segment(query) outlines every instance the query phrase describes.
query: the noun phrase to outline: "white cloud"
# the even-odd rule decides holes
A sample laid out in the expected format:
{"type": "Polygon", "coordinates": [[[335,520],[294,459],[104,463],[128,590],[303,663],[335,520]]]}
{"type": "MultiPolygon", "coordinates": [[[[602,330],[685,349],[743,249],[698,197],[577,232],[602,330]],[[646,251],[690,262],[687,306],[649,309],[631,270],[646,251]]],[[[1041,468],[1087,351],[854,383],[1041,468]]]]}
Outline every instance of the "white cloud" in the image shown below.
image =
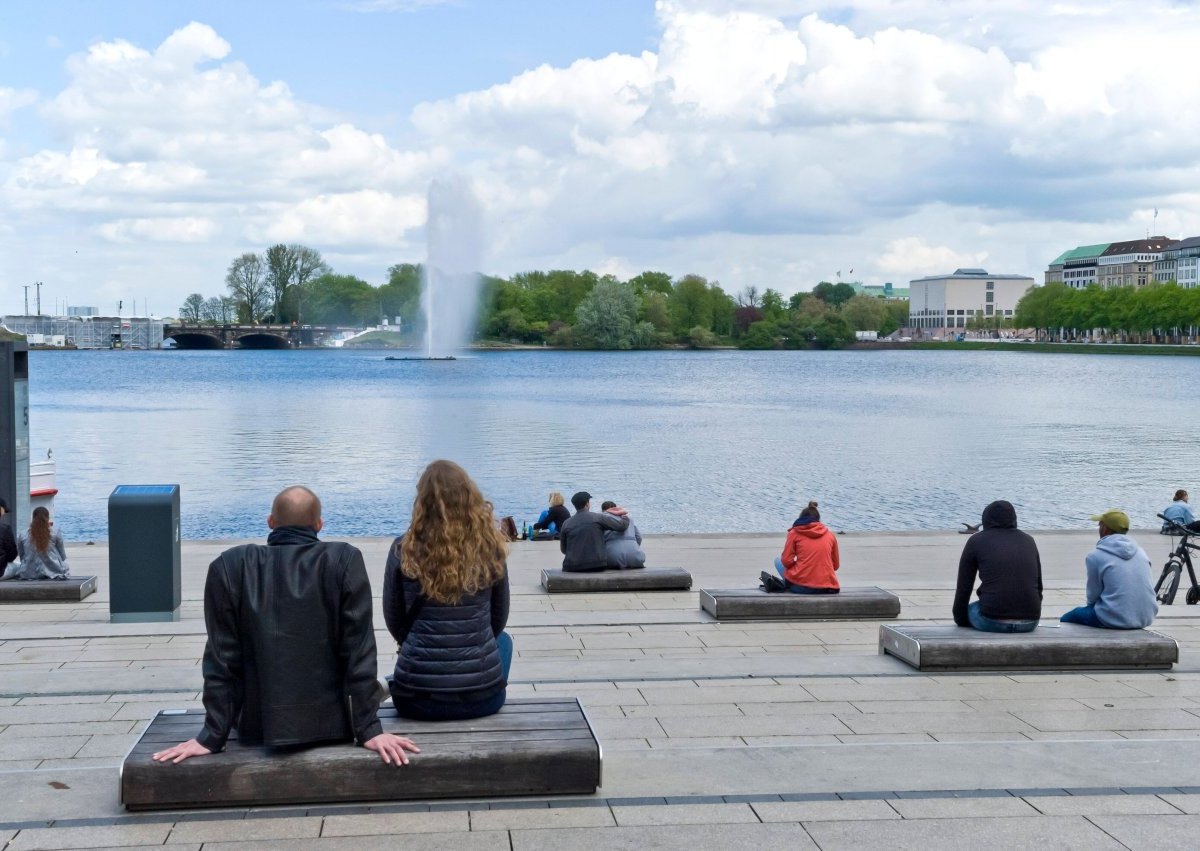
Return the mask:
{"type": "Polygon", "coordinates": [[[881,271],[901,277],[915,277],[936,272],[945,272],[964,267],[978,267],[987,260],[987,252],[970,253],[957,251],[947,246],[931,246],[920,237],[904,237],[890,241],[876,263],[881,271]]]}
{"type": "Polygon", "coordinates": [[[407,13],[444,5],[456,5],[459,0],[358,0],[345,4],[345,8],[362,13],[391,12],[407,13]]]}
{"type": "MultiPolygon", "coordinates": [[[[154,48],[110,39],[66,60],[67,83],[39,103],[34,92],[0,89],[0,124],[44,120],[55,142],[17,146],[8,133],[0,152],[0,243],[10,275],[23,275],[53,255],[56,236],[63,229],[95,239],[88,265],[61,274],[81,281],[137,277],[180,292],[216,291],[230,256],[277,240],[306,242],[369,278],[393,262],[423,259],[424,194],[432,178],[452,171],[469,175],[488,218],[487,272],[570,266],[625,273],[651,268],[716,277],[733,291],[749,283],[794,291],[853,267],[857,278],[897,280],[971,265],[1034,274],[1064,247],[1145,233],[1145,210],[1161,207],[1160,228],[1200,233],[1200,195],[1194,192],[1200,143],[1200,53],[1192,49],[1200,8],[1167,0],[1043,4],[1030,0],[963,0],[950,5],[918,0],[663,0],[657,4],[659,42],[644,51],[534,67],[502,83],[416,106],[405,144],[298,98],[285,81],[260,80],[224,37],[203,22],[184,25],[154,48]],[[127,255],[135,248],[149,252],[141,270],[127,255]]],[[[405,11],[412,3],[372,3],[373,11],[405,11]]]]}
{"type": "Polygon", "coordinates": [[[128,243],[143,240],[156,242],[197,243],[208,241],[217,231],[217,224],[211,220],[197,217],[178,217],[180,218],[126,219],[106,223],[100,226],[99,232],[105,239],[115,242],[128,243]]]}
{"type": "Polygon", "coordinates": [[[406,232],[424,225],[426,210],[425,197],[417,195],[399,197],[374,190],[361,190],[356,192],[320,196],[304,200],[276,214],[271,223],[262,230],[263,240],[271,242],[300,242],[309,244],[351,246],[404,244],[406,232]]]}
{"type": "Polygon", "coordinates": [[[13,112],[33,104],[37,101],[37,95],[35,91],[24,89],[17,89],[0,87],[0,125],[5,124],[13,112]]]}

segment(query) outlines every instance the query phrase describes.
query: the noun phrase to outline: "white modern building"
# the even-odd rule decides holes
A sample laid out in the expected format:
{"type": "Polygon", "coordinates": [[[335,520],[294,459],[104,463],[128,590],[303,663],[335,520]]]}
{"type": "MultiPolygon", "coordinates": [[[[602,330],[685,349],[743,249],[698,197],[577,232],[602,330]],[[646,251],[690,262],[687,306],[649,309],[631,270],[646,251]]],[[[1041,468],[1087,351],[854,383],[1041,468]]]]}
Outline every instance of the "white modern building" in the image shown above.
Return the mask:
{"type": "Polygon", "coordinates": [[[955,270],[953,274],[929,276],[911,281],[909,288],[909,325],[926,336],[954,333],[965,328],[972,317],[997,317],[1011,321],[1019,300],[1035,283],[1033,277],[1013,274],[989,274],[985,269],[968,268],[955,270]]]}

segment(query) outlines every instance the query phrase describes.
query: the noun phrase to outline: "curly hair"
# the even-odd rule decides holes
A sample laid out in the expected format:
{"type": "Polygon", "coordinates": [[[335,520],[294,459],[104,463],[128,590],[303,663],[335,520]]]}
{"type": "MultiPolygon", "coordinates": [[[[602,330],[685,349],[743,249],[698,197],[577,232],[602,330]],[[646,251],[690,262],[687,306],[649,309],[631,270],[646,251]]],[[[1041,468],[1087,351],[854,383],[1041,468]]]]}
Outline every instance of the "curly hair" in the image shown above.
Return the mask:
{"type": "Polygon", "coordinates": [[[51,534],[49,512],[45,507],[39,506],[33,510],[29,530],[29,537],[37,552],[45,554],[50,544],[51,534]]]}
{"type": "Polygon", "coordinates": [[[475,593],[493,585],[505,575],[507,544],[493,516],[493,507],[462,467],[452,461],[438,460],[428,465],[418,482],[410,525],[399,546],[403,574],[418,581],[425,596],[434,601],[450,605],[457,604],[464,594],[475,593]]]}

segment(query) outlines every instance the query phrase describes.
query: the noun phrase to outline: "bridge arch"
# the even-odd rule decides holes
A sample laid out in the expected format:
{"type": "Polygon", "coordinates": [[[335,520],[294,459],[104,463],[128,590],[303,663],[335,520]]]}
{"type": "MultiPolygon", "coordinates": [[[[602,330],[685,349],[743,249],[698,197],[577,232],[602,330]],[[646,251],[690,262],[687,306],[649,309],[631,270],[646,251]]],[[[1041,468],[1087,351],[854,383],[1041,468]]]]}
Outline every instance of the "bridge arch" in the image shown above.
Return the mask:
{"type": "Polygon", "coordinates": [[[174,340],[177,349],[206,350],[218,350],[224,347],[223,342],[220,337],[214,334],[200,331],[191,331],[189,332],[179,332],[168,335],[168,339],[174,340]]]}
{"type": "Polygon", "coordinates": [[[276,333],[264,332],[252,332],[238,337],[235,342],[237,347],[243,349],[285,349],[292,348],[289,339],[276,333]]]}

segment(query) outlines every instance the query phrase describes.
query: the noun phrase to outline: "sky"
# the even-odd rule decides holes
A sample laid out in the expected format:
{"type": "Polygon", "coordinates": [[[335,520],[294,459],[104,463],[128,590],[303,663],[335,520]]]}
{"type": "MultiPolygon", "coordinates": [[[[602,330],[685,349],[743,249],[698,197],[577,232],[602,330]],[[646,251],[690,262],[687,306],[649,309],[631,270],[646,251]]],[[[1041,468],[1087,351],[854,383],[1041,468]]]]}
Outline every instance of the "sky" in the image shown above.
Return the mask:
{"type": "Polygon", "coordinates": [[[484,212],[483,272],[505,276],[533,269],[589,269],[626,278],[648,269],[715,279],[731,293],[751,285],[791,294],[830,279],[896,283],[969,265],[1039,278],[1052,258],[1075,245],[1140,238],[1151,231],[1177,237],[1200,235],[1200,9],[1192,0],[808,0],[104,0],[0,0],[0,313],[23,313],[26,286],[40,280],[43,313],[71,304],[171,316],[188,294],[222,295],[228,264],[241,253],[295,241],[318,249],[335,270],[382,284],[390,264],[425,260],[426,195],[433,180],[452,178],[470,184],[484,212]]]}

